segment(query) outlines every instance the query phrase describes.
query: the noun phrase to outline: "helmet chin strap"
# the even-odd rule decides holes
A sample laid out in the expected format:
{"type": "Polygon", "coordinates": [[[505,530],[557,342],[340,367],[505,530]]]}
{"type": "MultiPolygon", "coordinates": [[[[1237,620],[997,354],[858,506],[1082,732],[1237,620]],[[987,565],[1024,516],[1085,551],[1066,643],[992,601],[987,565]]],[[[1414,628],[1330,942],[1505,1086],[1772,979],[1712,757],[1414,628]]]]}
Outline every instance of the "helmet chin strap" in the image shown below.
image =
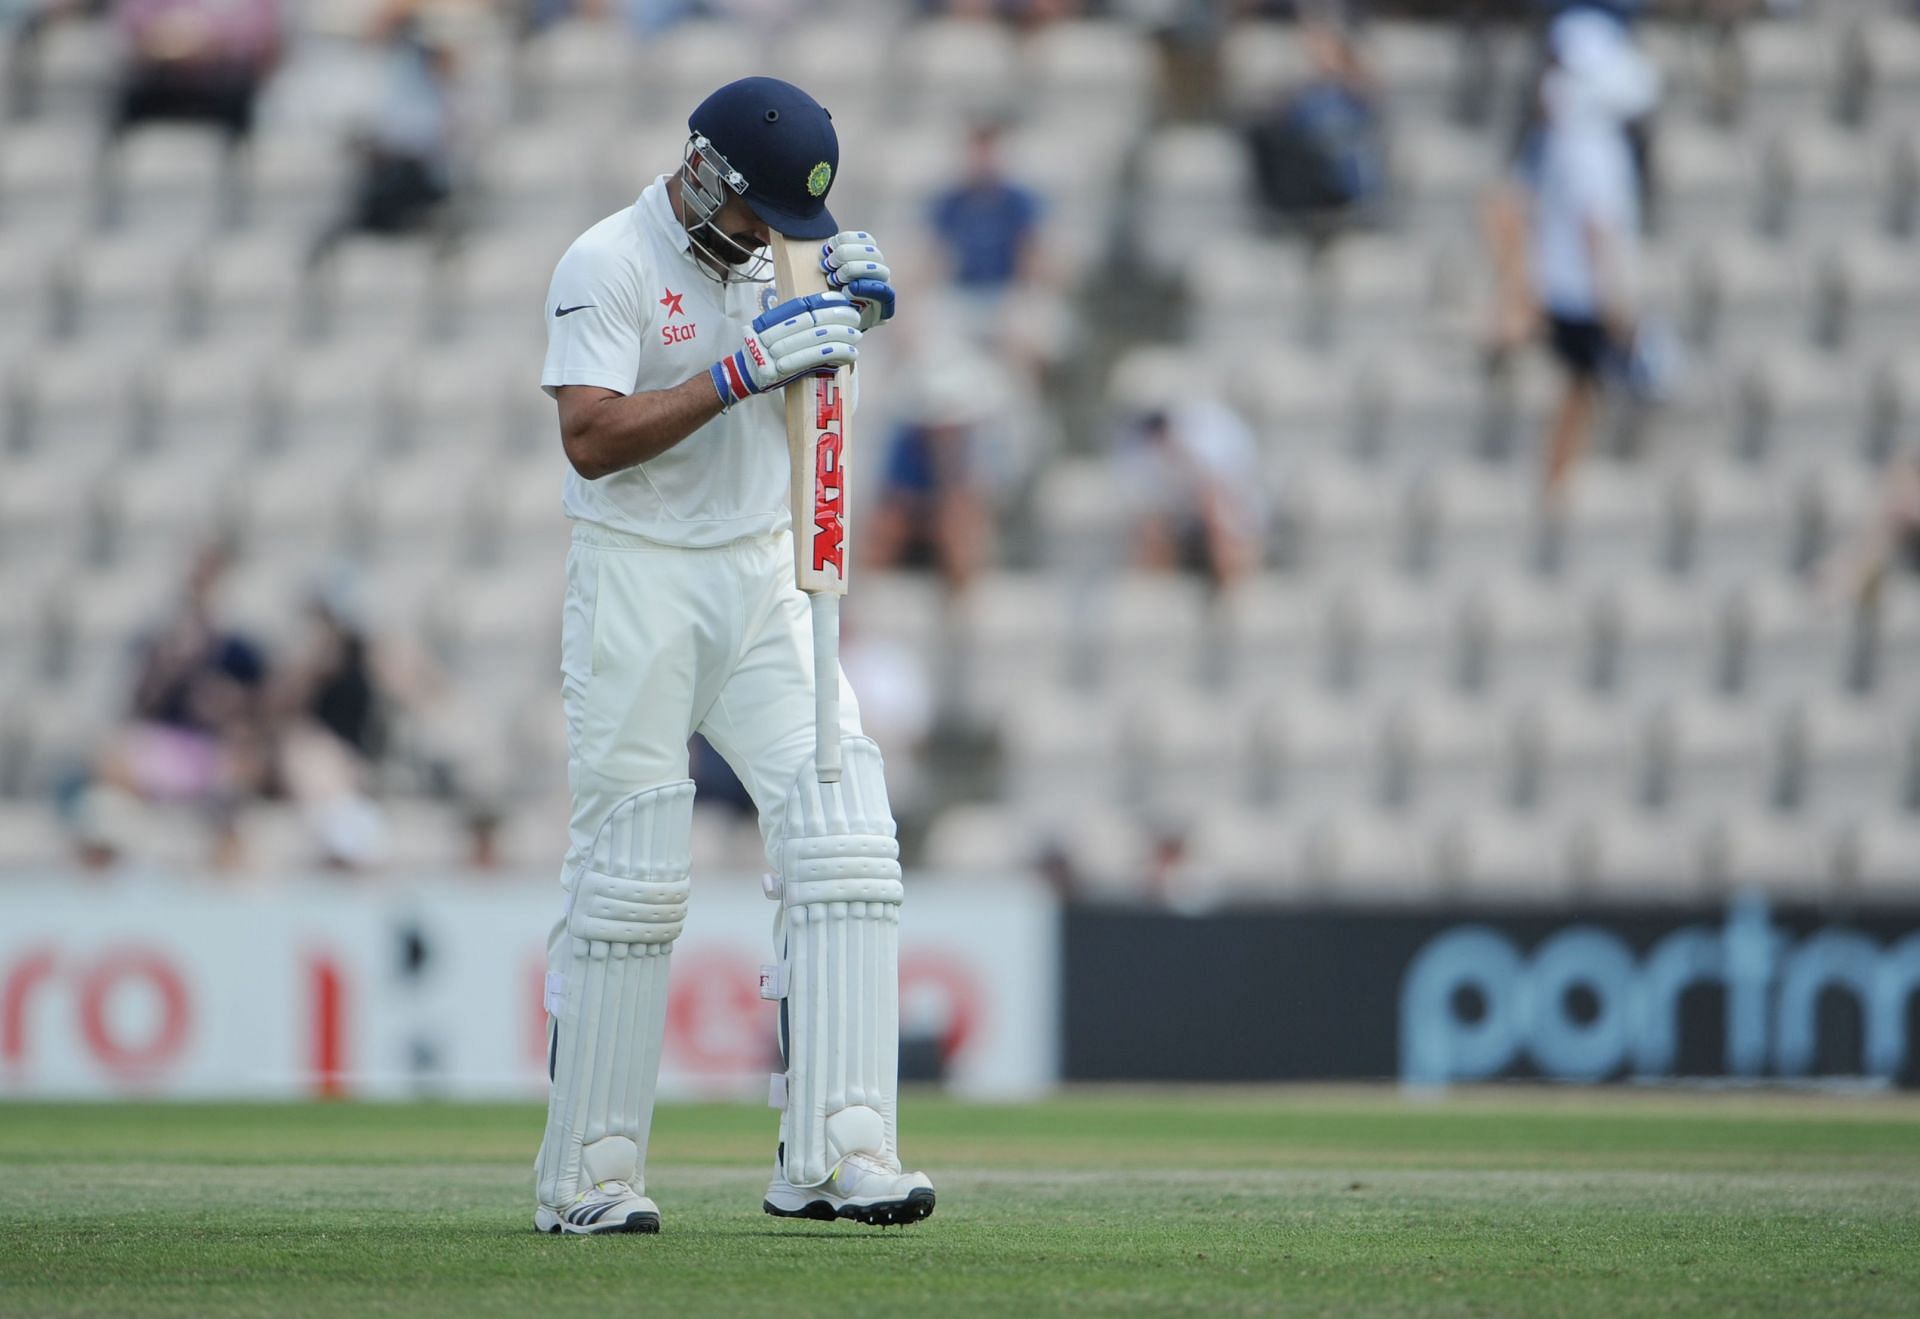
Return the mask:
{"type": "Polygon", "coordinates": [[[745,192],[749,184],[702,135],[695,134],[688,138],[678,176],[684,226],[703,273],[723,285],[733,282],[766,283],[773,277],[770,248],[747,248],[713,224],[725,203],[727,189],[737,196],[745,192]]]}

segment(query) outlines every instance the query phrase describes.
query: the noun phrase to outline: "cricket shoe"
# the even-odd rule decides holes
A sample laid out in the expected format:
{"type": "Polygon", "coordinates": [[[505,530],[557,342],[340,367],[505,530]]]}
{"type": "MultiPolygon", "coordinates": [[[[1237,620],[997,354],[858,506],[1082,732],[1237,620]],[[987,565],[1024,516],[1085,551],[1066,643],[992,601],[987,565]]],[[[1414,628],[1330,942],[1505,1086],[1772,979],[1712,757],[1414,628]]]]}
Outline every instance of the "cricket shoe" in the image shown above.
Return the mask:
{"type": "Polygon", "coordinates": [[[869,1155],[857,1152],[846,1155],[824,1184],[814,1187],[796,1187],[787,1181],[779,1159],[762,1208],[769,1215],[830,1221],[848,1218],[870,1226],[906,1225],[928,1218],[935,1208],[935,1193],[929,1179],[921,1172],[902,1172],[869,1155]]]}
{"type": "Polygon", "coordinates": [[[660,1229],[659,1213],[654,1201],[636,1192],[626,1181],[611,1180],[597,1183],[590,1189],[580,1194],[566,1210],[557,1211],[541,1205],[533,1218],[536,1230],[547,1234],[592,1235],[623,1233],[656,1234],[660,1229]]]}

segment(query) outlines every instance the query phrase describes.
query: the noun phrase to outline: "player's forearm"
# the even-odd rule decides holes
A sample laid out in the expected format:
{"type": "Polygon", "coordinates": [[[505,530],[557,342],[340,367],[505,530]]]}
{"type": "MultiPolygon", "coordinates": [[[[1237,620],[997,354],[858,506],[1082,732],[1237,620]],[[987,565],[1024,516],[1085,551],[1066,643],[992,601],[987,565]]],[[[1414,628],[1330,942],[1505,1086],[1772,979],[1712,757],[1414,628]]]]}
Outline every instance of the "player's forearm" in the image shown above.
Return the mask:
{"type": "Polygon", "coordinates": [[[719,399],[708,375],[704,371],[674,387],[625,395],[610,394],[566,415],[562,438],[569,461],[582,477],[591,481],[641,464],[672,448],[721,412],[719,399]]]}

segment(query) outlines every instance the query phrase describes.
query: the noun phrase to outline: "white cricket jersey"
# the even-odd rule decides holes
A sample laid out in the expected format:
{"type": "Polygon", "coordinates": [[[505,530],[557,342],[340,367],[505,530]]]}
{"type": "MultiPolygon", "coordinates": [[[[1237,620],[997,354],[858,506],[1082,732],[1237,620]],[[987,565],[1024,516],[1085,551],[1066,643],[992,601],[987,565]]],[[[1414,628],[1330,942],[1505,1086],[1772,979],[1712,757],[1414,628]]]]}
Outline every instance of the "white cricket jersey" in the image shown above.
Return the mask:
{"type": "MultiPolygon", "coordinates": [[[[664,174],[643,191],[635,205],[599,222],[574,242],[558,264],[546,299],[548,346],[541,384],[551,396],[561,385],[589,385],[629,394],[677,386],[739,348],[753,318],[776,301],[772,284],[718,283],[698,263],[668,199],[664,174]]],[[[569,471],[563,503],[569,517],[673,546],[705,548],[782,530],[789,525],[789,464],[782,397],[774,392],[743,400],[665,452],[637,466],[591,481],[569,471]]]]}

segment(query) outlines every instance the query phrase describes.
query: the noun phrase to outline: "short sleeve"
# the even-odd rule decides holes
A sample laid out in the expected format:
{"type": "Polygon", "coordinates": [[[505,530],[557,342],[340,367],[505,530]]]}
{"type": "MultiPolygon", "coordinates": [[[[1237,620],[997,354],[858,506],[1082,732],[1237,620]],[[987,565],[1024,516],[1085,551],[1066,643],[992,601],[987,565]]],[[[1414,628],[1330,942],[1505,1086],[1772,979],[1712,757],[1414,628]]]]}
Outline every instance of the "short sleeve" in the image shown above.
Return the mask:
{"type": "Polygon", "coordinates": [[[564,385],[586,385],[628,394],[635,390],[647,317],[635,292],[634,273],[626,258],[577,242],[562,258],[554,274],[545,306],[548,346],[540,384],[551,397],[564,385]]]}

